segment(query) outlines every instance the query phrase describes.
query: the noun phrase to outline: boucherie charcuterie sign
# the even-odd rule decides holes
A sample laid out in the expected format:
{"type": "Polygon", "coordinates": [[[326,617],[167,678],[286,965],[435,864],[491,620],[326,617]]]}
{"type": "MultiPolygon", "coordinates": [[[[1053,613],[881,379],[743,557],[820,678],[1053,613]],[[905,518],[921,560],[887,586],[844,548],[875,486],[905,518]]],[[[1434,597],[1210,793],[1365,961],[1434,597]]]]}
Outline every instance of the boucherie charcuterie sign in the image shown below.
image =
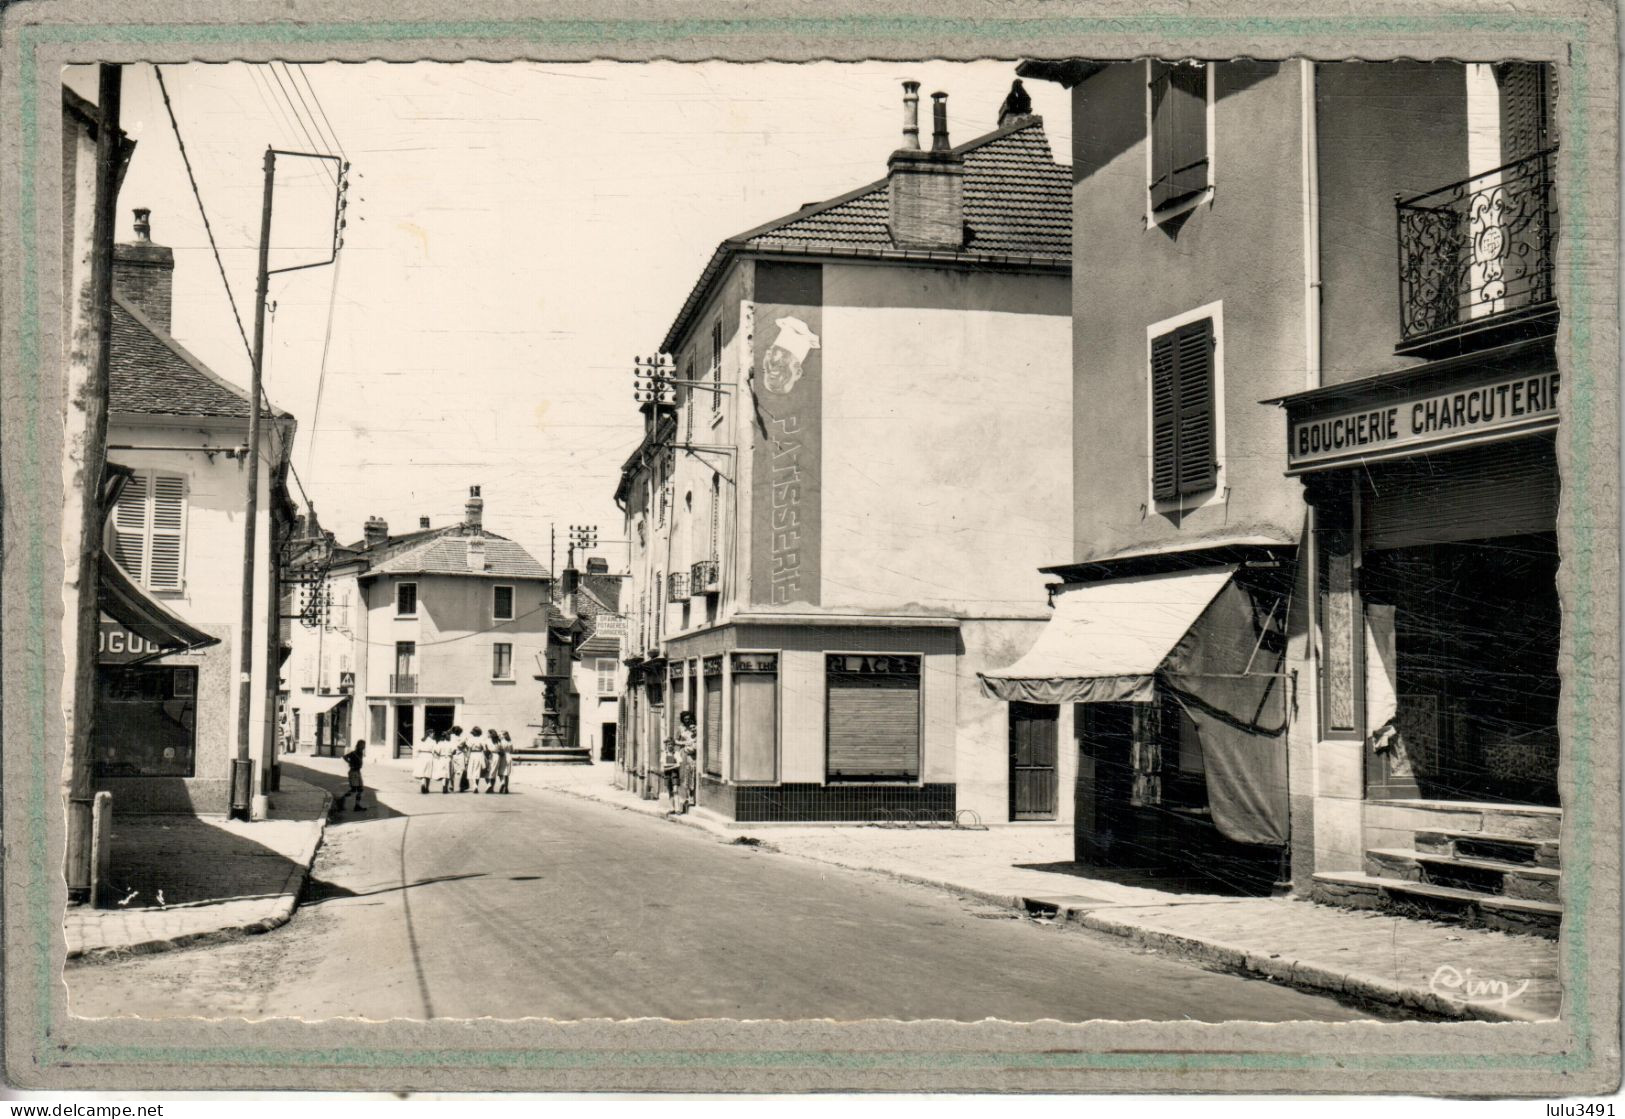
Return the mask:
{"type": "Polygon", "coordinates": [[[1557,421],[1558,372],[1548,371],[1444,391],[1419,392],[1355,408],[1348,406],[1324,411],[1308,406],[1288,413],[1288,470],[1294,472],[1423,448],[1438,449],[1551,428],[1557,421]]]}

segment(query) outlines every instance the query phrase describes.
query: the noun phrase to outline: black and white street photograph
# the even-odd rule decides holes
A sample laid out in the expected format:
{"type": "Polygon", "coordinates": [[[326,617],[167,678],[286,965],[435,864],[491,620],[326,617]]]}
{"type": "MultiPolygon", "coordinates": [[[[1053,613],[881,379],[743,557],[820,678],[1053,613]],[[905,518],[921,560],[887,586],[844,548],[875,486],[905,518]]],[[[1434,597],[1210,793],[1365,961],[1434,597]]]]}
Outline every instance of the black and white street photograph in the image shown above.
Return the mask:
{"type": "Polygon", "coordinates": [[[1613,220],[1614,180],[1582,125],[1585,72],[1551,58],[1072,51],[781,61],[323,60],[314,49],[254,60],[74,62],[30,77],[62,162],[37,180],[63,221],[38,224],[39,303],[61,317],[39,360],[61,382],[60,559],[64,584],[44,586],[62,656],[60,761],[32,791],[60,844],[31,874],[67,896],[49,930],[66,1019],[113,1039],[123,1024],[710,1023],[1162,1024],[1206,1053],[1229,1023],[1402,1027],[1417,1068],[1482,1036],[1547,1054],[1561,1029],[1618,1025],[1574,979],[1592,958],[1617,969],[1617,885],[1618,825],[1587,792],[1617,782],[1617,661],[1597,624],[1618,575],[1606,476],[1570,465],[1587,453],[1614,465],[1611,374],[1572,364],[1590,328],[1569,301],[1613,276],[1579,267],[1571,207],[1613,220]]]}

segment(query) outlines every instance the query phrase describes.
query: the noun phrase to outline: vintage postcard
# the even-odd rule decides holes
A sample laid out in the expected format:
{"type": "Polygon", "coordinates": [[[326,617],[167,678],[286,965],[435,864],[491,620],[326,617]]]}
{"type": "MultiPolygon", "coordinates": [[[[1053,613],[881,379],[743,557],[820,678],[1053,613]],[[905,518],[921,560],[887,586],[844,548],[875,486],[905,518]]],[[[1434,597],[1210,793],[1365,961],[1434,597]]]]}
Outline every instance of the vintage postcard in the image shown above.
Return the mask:
{"type": "Polygon", "coordinates": [[[1569,1098],[1619,1083],[1617,26],[1612,5],[1569,0],[1525,11],[1471,4],[1140,11],[1124,4],[849,7],[389,5],[16,4],[3,14],[5,1039],[8,1080],[22,1089],[322,1088],[359,1090],[1392,1092],[1569,1098]]]}

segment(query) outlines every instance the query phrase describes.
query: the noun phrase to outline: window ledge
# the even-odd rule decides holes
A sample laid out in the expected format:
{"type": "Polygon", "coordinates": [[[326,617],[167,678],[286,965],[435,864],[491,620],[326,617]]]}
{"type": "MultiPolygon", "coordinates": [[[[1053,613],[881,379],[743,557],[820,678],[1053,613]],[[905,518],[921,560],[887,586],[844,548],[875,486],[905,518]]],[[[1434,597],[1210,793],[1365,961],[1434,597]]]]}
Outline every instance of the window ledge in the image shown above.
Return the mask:
{"type": "Polygon", "coordinates": [[[511,677],[494,677],[490,679],[493,684],[513,684],[517,682],[517,678],[509,676],[511,677]]]}
{"type": "Polygon", "coordinates": [[[1202,191],[1160,210],[1148,209],[1145,220],[1147,230],[1157,227],[1213,201],[1216,189],[1211,184],[1202,191]]]}
{"type": "Polygon", "coordinates": [[[1151,510],[1158,515],[1175,515],[1188,514],[1211,505],[1223,502],[1228,496],[1228,487],[1222,483],[1212,488],[1182,498],[1166,499],[1152,499],[1151,510]]]}

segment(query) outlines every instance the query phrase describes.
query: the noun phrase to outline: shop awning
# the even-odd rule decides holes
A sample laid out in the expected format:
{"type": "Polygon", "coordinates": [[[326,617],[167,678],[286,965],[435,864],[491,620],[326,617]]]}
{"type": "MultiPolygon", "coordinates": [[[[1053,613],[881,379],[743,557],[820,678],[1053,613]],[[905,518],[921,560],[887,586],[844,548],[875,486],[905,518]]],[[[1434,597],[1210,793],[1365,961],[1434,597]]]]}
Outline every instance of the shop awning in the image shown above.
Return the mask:
{"type": "Polygon", "coordinates": [[[104,663],[134,664],[179,652],[192,651],[218,644],[220,640],[194,627],[142,590],[112,557],[103,551],[99,567],[98,608],[108,621],[104,625],[103,646],[98,652],[98,660],[104,663]]]}
{"type": "Polygon", "coordinates": [[[301,694],[289,696],[288,708],[306,714],[324,714],[353,698],[348,694],[301,694]]]}
{"type": "Polygon", "coordinates": [[[1152,702],[1155,676],[1174,648],[1228,582],[1237,568],[1226,566],[1088,583],[1056,592],[1054,613],[1031,650],[1009,667],[979,674],[984,694],[994,699],[1050,704],[1073,702],[1152,702]]]}

